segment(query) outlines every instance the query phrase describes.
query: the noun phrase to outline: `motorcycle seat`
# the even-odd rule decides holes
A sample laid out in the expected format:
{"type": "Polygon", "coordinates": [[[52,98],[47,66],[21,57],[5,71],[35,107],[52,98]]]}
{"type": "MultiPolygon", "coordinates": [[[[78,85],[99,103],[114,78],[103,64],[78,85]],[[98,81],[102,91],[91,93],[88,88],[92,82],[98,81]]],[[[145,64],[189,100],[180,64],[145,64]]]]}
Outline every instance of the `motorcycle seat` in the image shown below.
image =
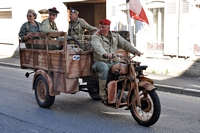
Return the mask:
{"type": "Polygon", "coordinates": [[[149,66],[144,65],[143,66],[139,66],[135,67],[135,71],[147,70],[145,69],[149,66]]]}

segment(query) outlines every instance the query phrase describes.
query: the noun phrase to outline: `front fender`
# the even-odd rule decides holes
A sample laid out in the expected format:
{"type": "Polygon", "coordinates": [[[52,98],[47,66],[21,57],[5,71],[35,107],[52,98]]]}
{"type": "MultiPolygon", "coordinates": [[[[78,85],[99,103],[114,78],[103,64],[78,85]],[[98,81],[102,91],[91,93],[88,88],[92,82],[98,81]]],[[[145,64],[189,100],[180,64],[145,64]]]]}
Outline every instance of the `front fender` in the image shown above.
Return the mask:
{"type": "Polygon", "coordinates": [[[60,93],[60,92],[53,90],[53,81],[49,74],[46,72],[42,70],[37,70],[34,75],[33,77],[32,84],[32,90],[34,90],[34,86],[35,80],[38,75],[42,75],[46,80],[48,84],[49,90],[50,97],[51,96],[59,95],[60,93]]]}
{"type": "Polygon", "coordinates": [[[137,84],[139,85],[137,86],[142,87],[149,91],[156,89],[156,87],[150,83],[146,81],[142,81],[137,84]]]}

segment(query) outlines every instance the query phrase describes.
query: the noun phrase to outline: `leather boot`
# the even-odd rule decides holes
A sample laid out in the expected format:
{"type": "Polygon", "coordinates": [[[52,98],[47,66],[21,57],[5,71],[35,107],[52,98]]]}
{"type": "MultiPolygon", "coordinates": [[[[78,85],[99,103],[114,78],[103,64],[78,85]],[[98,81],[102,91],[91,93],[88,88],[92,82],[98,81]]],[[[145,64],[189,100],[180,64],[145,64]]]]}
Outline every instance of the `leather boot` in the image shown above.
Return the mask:
{"type": "Polygon", "coordinates": [[[106,92],[105,88],[106,90],[106,85],[107,81],[105,80],[99,80],[99,94],[102,100],[103,101],[107,100],[107,96],[106,92]]]}

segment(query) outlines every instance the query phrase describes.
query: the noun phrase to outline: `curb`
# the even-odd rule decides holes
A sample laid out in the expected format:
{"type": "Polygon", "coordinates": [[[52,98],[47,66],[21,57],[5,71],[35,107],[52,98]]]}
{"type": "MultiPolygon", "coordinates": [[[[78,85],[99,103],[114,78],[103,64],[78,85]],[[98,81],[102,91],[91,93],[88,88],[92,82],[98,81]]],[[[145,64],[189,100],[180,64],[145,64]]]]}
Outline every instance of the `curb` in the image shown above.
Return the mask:
{"type": "Polygon", "coordinates": [[[173,86],[163,85],[159,84],[155,84],[155,86],[156,86],[158,91],[168,92],[173,93],[186,95],[200,97],[200,90],[195,89],[185,88],[173,86]]]}
{"type": "Polygon", "coordinates": [[[10,67],[15,68],[21,68],[20,65],[10,63],[0,62],[0,66],[10,67]]]}

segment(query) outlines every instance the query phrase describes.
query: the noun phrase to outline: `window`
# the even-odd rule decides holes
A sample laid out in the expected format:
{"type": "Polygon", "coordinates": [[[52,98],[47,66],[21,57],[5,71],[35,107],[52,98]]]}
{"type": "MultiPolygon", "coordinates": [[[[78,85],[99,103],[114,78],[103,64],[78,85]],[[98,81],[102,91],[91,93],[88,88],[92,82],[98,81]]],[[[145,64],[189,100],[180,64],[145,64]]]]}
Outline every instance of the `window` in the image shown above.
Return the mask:
{"type": "Polygon", "coordinates": [[[151,28],[152,32],[151,38],[152,36],[152,41],[159,42],[164,42],[164,8],[153,8],[148,10],[151,12],[152,16],[152,22],[151,26],[152,24],[151,28]]]}
{"type": "Polygon", "coordinates": [[[10,11],[0,11],[0,19],[11,19],[12,17],[12,12],[10,11]]]}

